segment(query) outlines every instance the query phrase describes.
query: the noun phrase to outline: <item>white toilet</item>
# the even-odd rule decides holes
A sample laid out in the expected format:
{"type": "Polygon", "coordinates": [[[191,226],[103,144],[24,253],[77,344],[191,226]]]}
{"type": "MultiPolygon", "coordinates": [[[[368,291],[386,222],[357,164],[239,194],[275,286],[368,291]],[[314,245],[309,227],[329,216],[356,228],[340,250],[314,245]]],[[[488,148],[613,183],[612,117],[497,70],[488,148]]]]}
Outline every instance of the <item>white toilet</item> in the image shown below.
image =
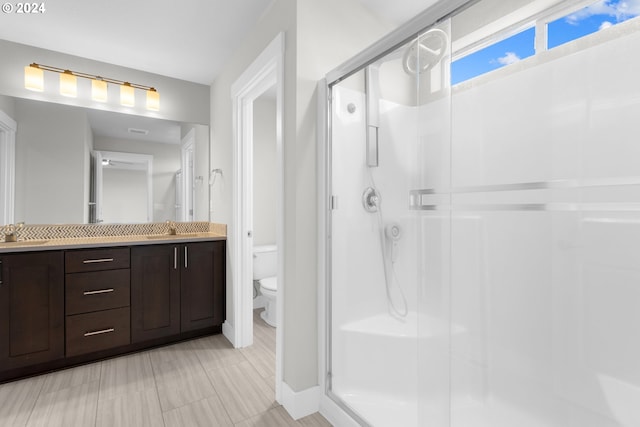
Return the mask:
{"type": "Polygon", "coordinates": [[[260,314],[262,319],[272,327],[276,327],[276,306],[277,284],[277,245],[264,245],[262,246],[254,246],[253,251],[253,279],[259,283],[261,292],[266,299],[265,310],[260,314]]]}

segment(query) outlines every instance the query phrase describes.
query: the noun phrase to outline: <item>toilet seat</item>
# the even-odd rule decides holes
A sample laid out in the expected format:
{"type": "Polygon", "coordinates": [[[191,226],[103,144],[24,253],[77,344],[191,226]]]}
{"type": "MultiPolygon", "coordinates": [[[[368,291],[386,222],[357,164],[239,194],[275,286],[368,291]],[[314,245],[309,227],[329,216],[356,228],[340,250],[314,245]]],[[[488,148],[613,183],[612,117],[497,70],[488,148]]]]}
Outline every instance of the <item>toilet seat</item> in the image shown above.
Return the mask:
{"type": "Polygon", "coordinates": [[[269,291],[276,292],[277,290],[277,277],[273,276],[275,277],[269,277],[259,280],[260,285],[262,289],[265,289],[269,291]]]}

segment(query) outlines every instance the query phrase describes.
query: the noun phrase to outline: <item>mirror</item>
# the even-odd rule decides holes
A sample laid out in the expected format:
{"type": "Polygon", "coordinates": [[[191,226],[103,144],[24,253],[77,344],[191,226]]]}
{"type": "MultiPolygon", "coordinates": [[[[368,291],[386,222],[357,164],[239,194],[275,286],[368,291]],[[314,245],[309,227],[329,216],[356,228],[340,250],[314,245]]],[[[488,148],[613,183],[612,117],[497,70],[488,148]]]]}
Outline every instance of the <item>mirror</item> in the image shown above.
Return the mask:
{"type": "Polygon", "coordinates": [[[4,106],[5,112],[17,122],[15,165],[15,220],[33,224],[112,222],[118,223],[161,222],[166,220],[187,221],[209,221],[209,129],[207,125],[191,124],[11,97],[0,95],[0,106],[4,106]],[[185,180],[182,171],[185,164],[189,165],[191,179],[185,180]],[[184,145],[189,147],[191,163],[183,159],[184,145]],[[191,205],[185,207],[183,199],[191,205]]]}

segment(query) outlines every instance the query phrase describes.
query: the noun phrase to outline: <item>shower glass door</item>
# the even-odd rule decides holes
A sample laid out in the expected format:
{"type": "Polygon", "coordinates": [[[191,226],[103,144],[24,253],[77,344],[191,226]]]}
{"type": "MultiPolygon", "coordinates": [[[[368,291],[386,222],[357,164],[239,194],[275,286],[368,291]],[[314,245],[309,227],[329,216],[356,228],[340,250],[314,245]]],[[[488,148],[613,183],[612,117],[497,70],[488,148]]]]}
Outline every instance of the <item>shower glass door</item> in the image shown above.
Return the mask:
{"type": "Polygon", "coordinates": [[[640,148],[637,123],[640,116],[640,10],[621,0],[595,1],[534,0],[506,2],[479,0],[426,30],[393,51],[370,56],[378,59],[331,86],[330,189],[333,200],[330,216],[328,394],[362,424],[378,427],[640,427],[640,148]],[[475,61],[475,70],[460,71],[475,61]]]}
{"type": "Polygon", "coordinates": [[[384,426],[446,426],[449,419],[449,276],[449,186],[450,95],[449,74],[450,50],[449,23],[445,22],[422,33],[405,44],[331,87],[331,192],[334,208],[331,212],[330,269],[330,306],[329,395],[363,425],[384,426]]]}
{"type": "MultiPolygon", "coordinates": [[[[640,427],[640,169],[640,148],[637,123],[640,116],[640,86],[637,78],[640,67],[640,9],[628,9],[630,3],[614,0],[605,2],[531,1],[530,7],[514,10],[521,22],[510,22],[486,1],[480,1],[452,19],[452,33],[480,44],[475,59],[484,54],[503,67],[456,83],[452,88],[452,107],[451,338],[451,427],[640,427]],[[481,16],[490,31],[482,35],[476,29],[481,16]]],[[[473,52],[452,63],[452,68],[475,61],[473,52]]]]}

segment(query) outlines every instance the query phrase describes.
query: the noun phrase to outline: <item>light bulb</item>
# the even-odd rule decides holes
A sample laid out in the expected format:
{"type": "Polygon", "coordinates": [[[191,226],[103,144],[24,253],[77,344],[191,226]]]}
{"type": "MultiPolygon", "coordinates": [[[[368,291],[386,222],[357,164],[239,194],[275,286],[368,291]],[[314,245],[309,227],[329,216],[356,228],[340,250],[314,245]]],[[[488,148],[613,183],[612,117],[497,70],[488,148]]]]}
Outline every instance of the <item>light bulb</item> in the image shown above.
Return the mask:
{"type": "Polygon", "coordinates": [[[108,94],[107,86],[107,82],[103,80],[97,80],[93,79],[92,82],[92,100],[99,102],[107,102],[108,94]]]}
{"type": "Polygon", "coordinates": [[[120,101],[121,105],[128,107],[135,107],[135,92],[133,87],[129,83],[125,83],[120,86],[120,101]]]}
{"type": "Polygon", "coordinates": [[[154,88],[150,88],[147,92],[146,107],[149,110],[155,111],[159,111],[159,106],[160,98],[159,94],[154,88]]]}
{"type": "Polygon", "coordinates": [[[42,92],[44,88],[44,75],[43,70],[39,68],[35,63],[25,67],[25,88],[31,90],[35,91],[42,92]]]}
{"type": "Polygon", "coordinates": [[[60,94],[64,96],[71,97],[77,97],[77,80],[76,76],[72,74],[70,70],[67,70],[60,74],[60,94]]]}

